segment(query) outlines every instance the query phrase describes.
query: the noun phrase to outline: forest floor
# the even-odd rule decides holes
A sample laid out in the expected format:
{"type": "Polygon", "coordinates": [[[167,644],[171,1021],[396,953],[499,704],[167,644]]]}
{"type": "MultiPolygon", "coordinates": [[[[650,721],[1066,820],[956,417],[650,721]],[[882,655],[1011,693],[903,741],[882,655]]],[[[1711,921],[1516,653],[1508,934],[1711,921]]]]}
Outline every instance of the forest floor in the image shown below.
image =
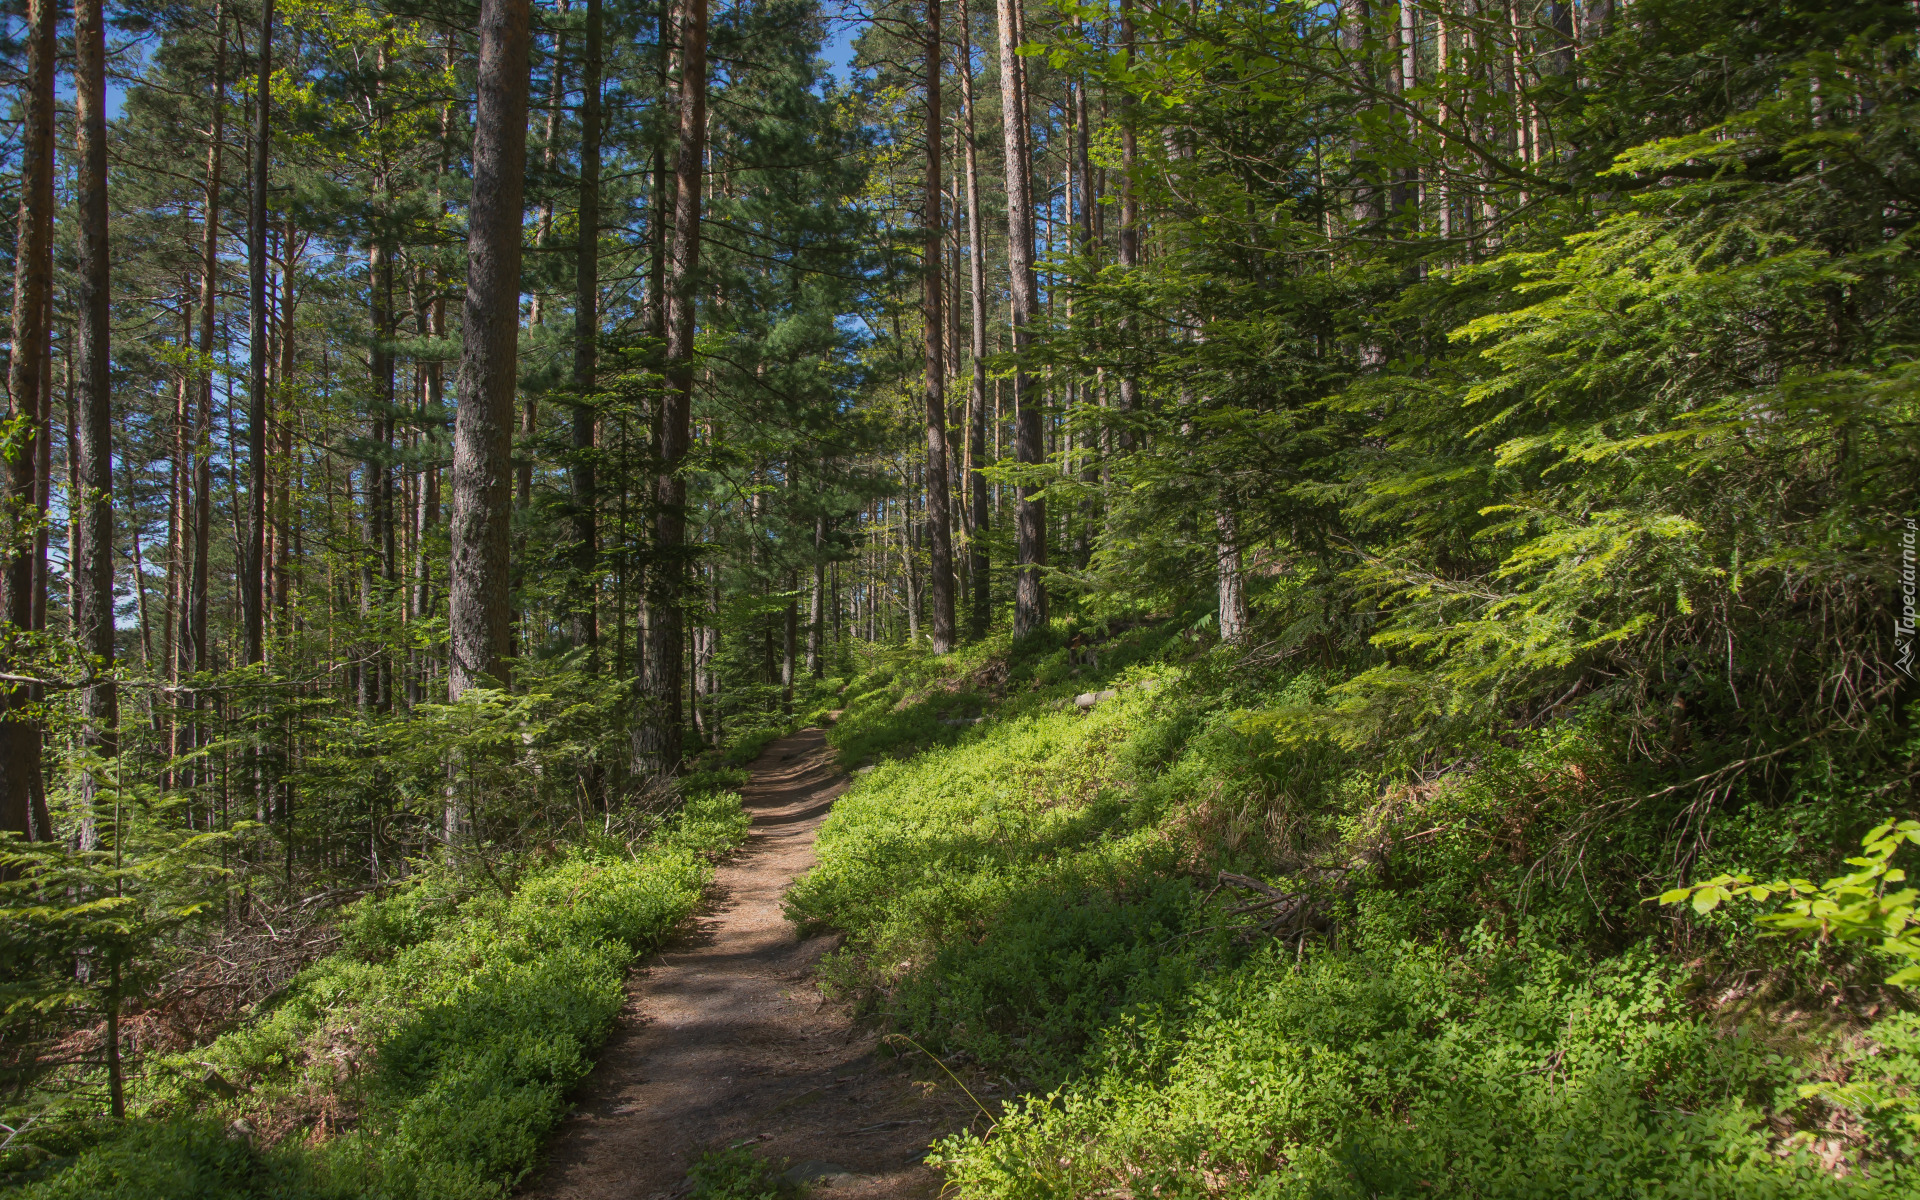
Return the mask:
{"type": "Polygon", "coordinates": [[[785,889],[814,862],[813,842],[836,797],[848,786],[820,729],[806,729],[770,744],[755,763],[743,797],[754,823],[745,847],[717,871],[706,908],[692,929],[633,977],[621,1023],[575,1097],[576,1111],[554,1136],[546,1171],[532,1179],[523,1194],[548,1200],[663,1200],[689,1192],[688,1169],[704,1152],[741,1144],[835,1199],[936,1196],[942,1180],[921,1161],[933,1139],[963,1126],[972,1107],[952,1089],[925,1081],[932,1064],[894,1057],[842,1004],[823,999],[813,980],[814,963],[838,943],[837,934],[799,941],[781,909],[785,889]]]}

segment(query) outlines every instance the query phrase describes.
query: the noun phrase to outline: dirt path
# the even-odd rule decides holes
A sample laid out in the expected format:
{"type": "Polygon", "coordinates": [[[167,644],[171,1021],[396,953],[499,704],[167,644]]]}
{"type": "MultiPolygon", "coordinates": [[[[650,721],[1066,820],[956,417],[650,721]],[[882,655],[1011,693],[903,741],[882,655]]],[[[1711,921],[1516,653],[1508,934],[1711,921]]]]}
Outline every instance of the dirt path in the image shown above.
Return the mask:
{"type": "Polygon", "coordinates": [[[839,1005],[824,1003],[812,982],[812,966],[833,944],[829,937],[799,942],[782,914],[781,897],[794,878],[812,864],[815,833],[846,784],[819,729],[808,729],[771,744],[753,767],[753,781],[743,793],[754,824],[743,851],[718,870],[707,912],[690,936],[661,954],[631,982],[628,1009],[595,1070],[576,1095],[577,1111],[554,1137],[548,1167],[525,1194],[555,1200],[662,1200],[684,1192],[687,1168],[703,1151],[752,1139],[757,1152],[776,1162],[787,1160],[833,1197],[932,1197],[940,1179],[920,1161],[931,1139],[956,1127],[964,1117],[952,1098],[915,1084],[901,1060],[875,1056],[875,1034],[855,1025],[839,1005]]]}

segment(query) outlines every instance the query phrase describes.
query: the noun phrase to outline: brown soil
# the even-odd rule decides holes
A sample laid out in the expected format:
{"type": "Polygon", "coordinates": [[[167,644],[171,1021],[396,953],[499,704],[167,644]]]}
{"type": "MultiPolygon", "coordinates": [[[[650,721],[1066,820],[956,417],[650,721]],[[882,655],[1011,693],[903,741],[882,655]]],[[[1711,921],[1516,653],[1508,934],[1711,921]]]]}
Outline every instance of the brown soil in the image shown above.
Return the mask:
{"type": "Polygon", "coordinates": [[[813,966],[835,943],[831,936],[798,941],[780,903],[791,880],[814,863],[813,841],[834,800],[847,786],[819,729],[808,729],[771,744],[756,762],[744,798],[754,826],[742,851],[717,871],[706,912],[689,933],[631,980],[627,1008],[599,1063],[576,1097],[577,1111],[553,1138],[548,1169],[524,1193],[552,1200],[664,1200],[688,1191],[686,1172],[700,1153],[746,1142],[768,1161],[821,1176],[813,1188],[833,1197],[934,1197],[941,1179],[921,1161],[931,1140],[965,1124],[964,1097],[924,1079],[931,1065],[895,1058],[840,1005],[824,1000],[813,982],[813,966]]]}

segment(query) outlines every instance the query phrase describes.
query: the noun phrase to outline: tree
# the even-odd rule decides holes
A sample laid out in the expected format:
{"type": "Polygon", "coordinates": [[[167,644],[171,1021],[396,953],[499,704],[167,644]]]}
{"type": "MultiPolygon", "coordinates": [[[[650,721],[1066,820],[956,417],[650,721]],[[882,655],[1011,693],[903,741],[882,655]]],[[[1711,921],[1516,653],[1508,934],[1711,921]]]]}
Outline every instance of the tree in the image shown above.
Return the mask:
{"type": "MultiPolygon", "coordinates": [[[[1026,110],[1018,48],[1024,38],[1014,0],[998,0],[999,53],[1006,168],[1007,226],[1014,370],[1012,375],[1015,416],[1014,450],[1017,464],[1036,467],[1044,461],[1041,400],[1025,359],[1038,309],[1034,262],[1034,229],[1026,110]]],[[[1016,486],[1016,553],[1014,633],[1017,639],[1045,629],[1048,620],[1044,573],[1047,555],[1045,506],[1035,482],[1024,475],[1016,486]]]]}
{"type": "MultiPolygon", "coordinates": [[[[34,547],[44,512],[37,503],[38,439],[47,437],[37,409],[50,366],[48,311],[52,272],[54,77],[58,11],[52,0],[29,0],[27,15],[28,66],[22,95],[24,120],[21,132],[19,221],[16,236],[12,350],[7,384],[12,435],[6,441],[6,510],[0,514],[0,530],[4,530],[4,608],[0,610],[0,637],[7,639],[3,661],[16,675],[29,665],[25,635],[34,628],[35,584],[34,547]]],[[[0,687],[0,828],[31,839],[51,836],[41,793],[40,751],[41,727],[27,709],[35,697],[17,678],[0,687]]]]}
{"type": "Polygon", "coordinates": [[[659,471],[654,484],[654,563],[648,573],[649,621],[641,691],[645,706],[635,727],[633,769],[642,776],[677,770],[682,758],[682,708],[687,484],[680,470],[689,450],[694,367],[693,357],[701,233],[700,229],[707,98],[706,59],[708,29],[706,0],[681,0],[679,115],[668,282],[666,288],[667,378],[657,423],[656,449],[659,471]]]}
{"type": "Polygon", "coordinates": [[[576,645],[596,648],[598,640],[596,601],[597,541],[595,464],[593,459],[597,413],[587,399],[596,388],[599,327],[599,266],[603,9],[603,0],[587,0],[583,54],[579,187],[577,209],[578,237],[572,382],[579,398],[572,410],[571,451],[574,595],[573,600],[573,639],[576,645]]]}
{"type": "Polygon", "coordinates": [[[927,440],[926,490],[930,559],[929,597],[931,609],[930,643],[935,654],[949,654],[955,642],[955,614],[945,396],[946,368],[943,353],[945,323],[942,292],[944,227],[941,170],[943,135],[941,112],[942,31],[939,0],[927,0],[925,46],[926,154],[923,258],[926,434],[927,440]]]}
{"type": "Polygon", "coordinates": [[[504,684],[510,628],[509,568],[512,411],[517,375],[526,123],[530,77],[530,12],[528,0],[482,0],[479,26],[480,40],[466,283],[453,466],[449,611],[450,654],[449,691],[454,700],[476,685],[504,684]]]}
{"type": "Polygon", "coordinates": [[[74,18],[77,187],[77,210],[78,413],[76,481],[79,491],[74,529],[75,620],[81,645],[91,660],[88,673],[98,679],[84,691],[85,742],[101,756],[112,756],[117,746],[117,688],[114,679],[114,516],[112,470],[113,437],[110,326],[111,275],[109,238],[105,76],[105,20],[102,0],[76,0],[74,18]]]}
{"type": "Polygon", "coordinates": [[[267,268],[267,194],[269,187],[274,0],[263,0],[257,44],[251,174],[249,178],[248,253],[249,357],[247,440],[248,452],[248,508],[240,582],[244,630],[244,661],[251,666],[264,658],[264,606],[269,401],[267,379],[270,344],[266,290],[267,268]]]}

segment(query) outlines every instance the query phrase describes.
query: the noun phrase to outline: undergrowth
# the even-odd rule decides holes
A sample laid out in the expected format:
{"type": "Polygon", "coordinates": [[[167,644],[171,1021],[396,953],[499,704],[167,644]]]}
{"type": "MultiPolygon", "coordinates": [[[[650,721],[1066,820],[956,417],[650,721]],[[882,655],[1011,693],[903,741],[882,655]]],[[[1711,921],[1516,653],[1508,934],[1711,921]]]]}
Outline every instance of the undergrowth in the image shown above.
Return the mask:
{"type": "Polygon", "coordinates": [[[140,1088],[137,1118],[69,1160],[43,1163],[21,1195],[36,1200],[160,1197],[446,1200],[505,1195],[527,1173],[623,1004],[625,971],[694,911],[710,873],[709,859],[742,840],[749,822],[735,791],[741,772],[720,770],[698,778],[675,815],[637,844],[610,837],[492,866],[482,880],[438,870],[416,876],[398,892],[351,905],[344,917],[345,948],[308,968],[250,1020],[204,1047],[153,1062],[140,1088]]]}
{"type": "Polygon", "coordinates": [[[935,661],[894,656],[852,683],[833,742],[862,773],[821,832],[818,864],[789,895],[794,920],[848,935],[823,969],[826,982],[945,1058],[1020,1092],[990,1131],[959,1134],[940,1147],[943,1165],[964,1196],[1851,1196],[1912,1194],[1917,1023],[1874,952],[1761,939],[1728,914],[1685,915],[1644,903],[1679,876],[1723,870],[1807,874],[1836,862],[1888,803],[1871,758],[1910,764],[1917,749],[1889,733],[1849,764],[1802,757],[1771,792],[1731,788],[1710,813],[1664,780],[1602,706],[1489,733],[1442,761],[1341,744],[1309,718],[1349,673],[1344,663],[1204,651],[1181,620],[1069,641],[1066,630],[1010,653],[1004,641],[935,661]]]}

